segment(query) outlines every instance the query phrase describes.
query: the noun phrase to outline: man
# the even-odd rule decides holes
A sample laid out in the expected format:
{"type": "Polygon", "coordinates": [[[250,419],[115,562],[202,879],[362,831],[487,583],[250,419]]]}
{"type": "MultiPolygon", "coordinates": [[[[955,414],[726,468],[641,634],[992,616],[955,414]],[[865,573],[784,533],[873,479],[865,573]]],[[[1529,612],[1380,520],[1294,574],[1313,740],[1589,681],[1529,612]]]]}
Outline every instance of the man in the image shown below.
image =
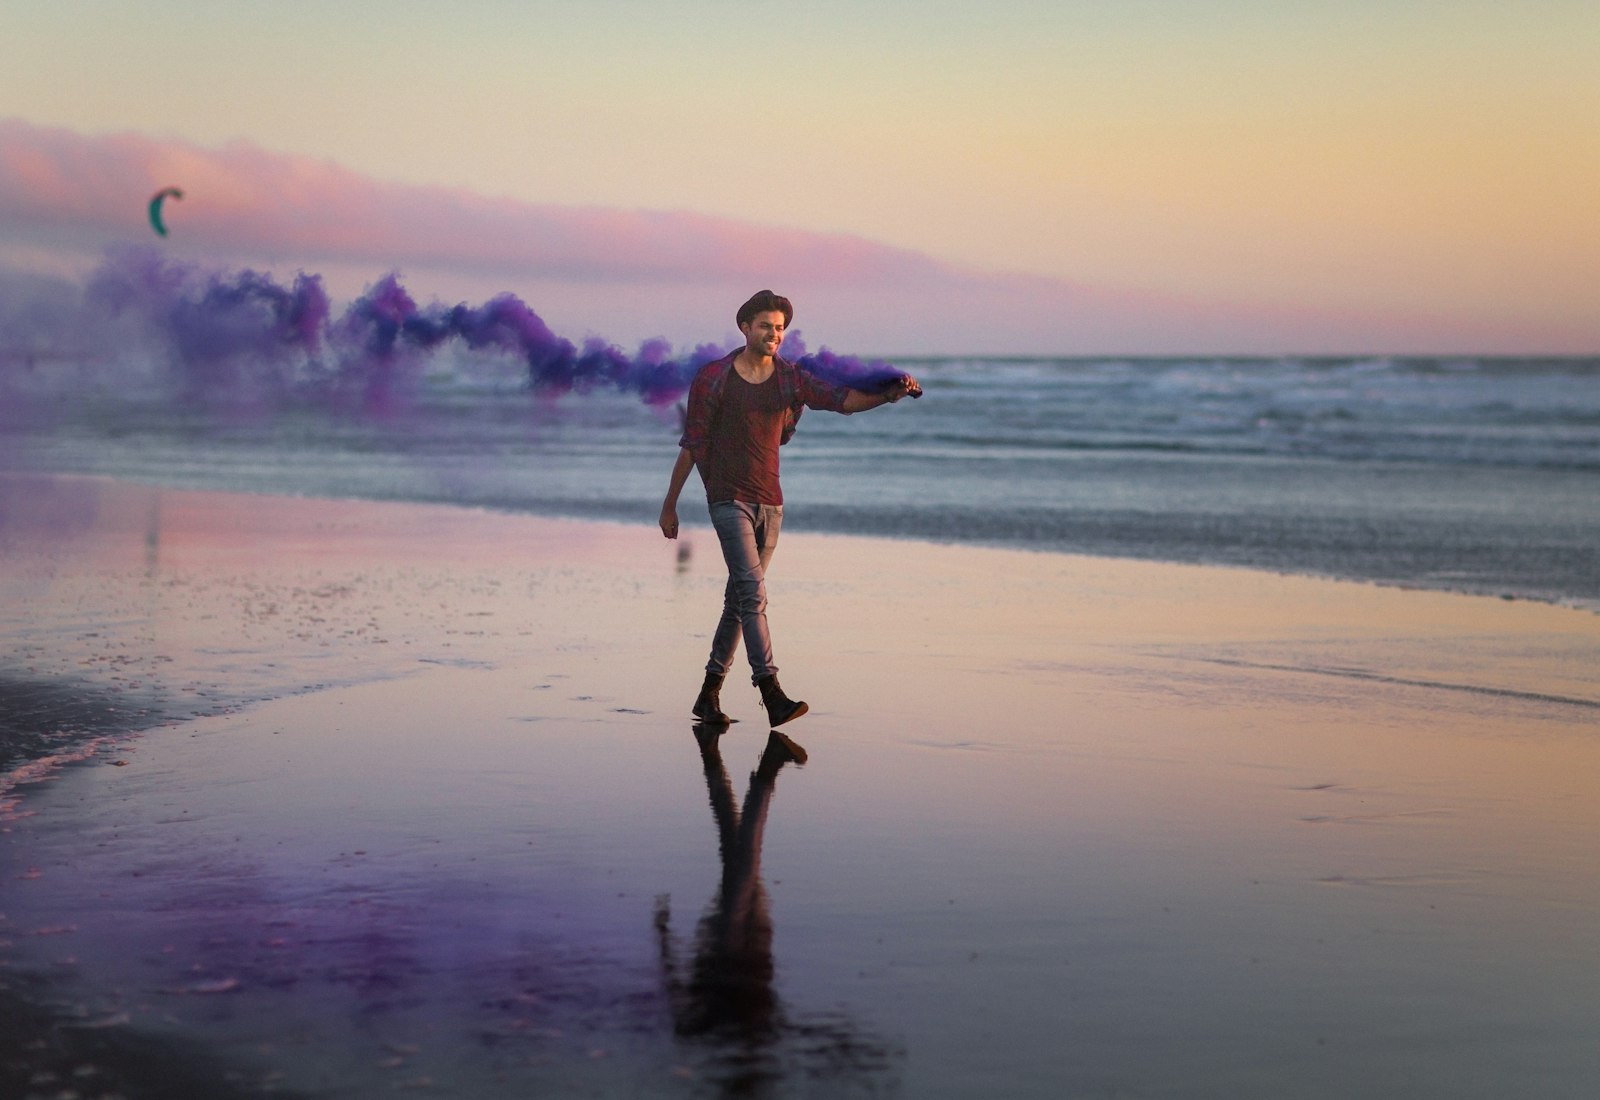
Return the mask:
{"type": "Polygon", "coordinates": [[[722,614],[712,642],[704,683],[692,710],[705,723],[725,724],[732,720],[720,709],[719,693],[742,635],[755,682],[774,728],[804,714],[808,704],[789,699],[778,684],[766,614],[767,600],[764,579],[781,529],[783,500],[779,480],[779,446],[787,442],[804,407],[850,414],[884,405],[921,392],[916,380],[904,374],[881,393],[869,393],[826,382],[779,357],[777,353],[794,313],[790,300],[763,289],[741,306],[735,317],[746,346],[701,368],[692,382],[682,440],[660,516],[660,529],[669,540],[678,537],[677,500],[691,470],[698,467],[729,573],[722,614]]]}

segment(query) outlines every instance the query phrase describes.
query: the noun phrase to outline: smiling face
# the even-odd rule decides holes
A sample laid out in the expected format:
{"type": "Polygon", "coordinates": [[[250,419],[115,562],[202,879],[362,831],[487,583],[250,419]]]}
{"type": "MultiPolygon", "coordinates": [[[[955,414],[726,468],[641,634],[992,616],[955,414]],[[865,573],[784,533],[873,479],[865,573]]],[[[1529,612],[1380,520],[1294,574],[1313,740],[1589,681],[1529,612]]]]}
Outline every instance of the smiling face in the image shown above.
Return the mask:
{"type": "Polygon", "coordinates": [[[785,316],[781,311],[773,310],[756,313],[749,322],[740,325],[741,332],[745,335],[748,349],[752,355],[766,358],[774,356],[781,345],[785,329],[785,316]]]}

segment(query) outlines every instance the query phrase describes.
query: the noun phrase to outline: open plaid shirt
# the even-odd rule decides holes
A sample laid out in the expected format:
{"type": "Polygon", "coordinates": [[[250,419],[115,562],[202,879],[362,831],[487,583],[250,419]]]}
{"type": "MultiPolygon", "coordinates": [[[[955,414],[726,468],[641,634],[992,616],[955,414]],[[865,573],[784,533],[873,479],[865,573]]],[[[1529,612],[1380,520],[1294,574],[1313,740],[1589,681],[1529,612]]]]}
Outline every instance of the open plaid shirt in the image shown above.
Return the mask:
{"type": "MultiPolygon", "coordinates": [[[[689,391],[685,427],[679,444],[690,451],[697,465],[704,463],[712,442],[712,430],[720,403],[721,394],[738,351],[703,366],[694,377],[689,391]]],[[[806,407],[842,413],[849,388],[823,380],[780,357],[775,359],[774,377],[789,396],[792,412],[782,440],[787,443],[801,410],[806,407]]]]}

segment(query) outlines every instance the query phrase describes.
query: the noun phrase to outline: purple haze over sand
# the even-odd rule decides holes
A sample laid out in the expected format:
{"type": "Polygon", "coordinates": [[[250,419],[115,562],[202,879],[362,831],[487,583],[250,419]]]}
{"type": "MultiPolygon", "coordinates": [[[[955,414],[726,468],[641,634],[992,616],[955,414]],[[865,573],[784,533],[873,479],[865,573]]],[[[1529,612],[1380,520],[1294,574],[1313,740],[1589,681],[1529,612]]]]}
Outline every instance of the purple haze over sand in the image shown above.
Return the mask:
{"type": "MultiPolygon", "coordinates": [[[[200,406],[246,404],[260,408],[313,405],[339,412],[384,415],[401,407],[427,359],[452,343],[472,351],[513,355],[525,363],[531,389],[553,395],[607,388],[638,395],[645,403],[665,406],[683,397],[697,368],[729,350],[718,343],[704,343],[679,356],[665,339],[646,340],[633,355],[594,336],[579,344],[557,335],[521,298],[506,292],[479,306],[418,305],[394,274],[385,275],[336,316],[320,276],[300,273],[287,285],[256,271],[223,272],[172,259],[154,248],[126,248],[112,252],[91,275],[84,290],[88,305],[116,316],[136,319],[172,372],[180,400],[200,406]]],[[[785,354],[822,378],[871,392],[887,387],[903,373],[882,361],[865,362],[824,349],[809,356],[797,333],[786,341],[785,354]]]]}

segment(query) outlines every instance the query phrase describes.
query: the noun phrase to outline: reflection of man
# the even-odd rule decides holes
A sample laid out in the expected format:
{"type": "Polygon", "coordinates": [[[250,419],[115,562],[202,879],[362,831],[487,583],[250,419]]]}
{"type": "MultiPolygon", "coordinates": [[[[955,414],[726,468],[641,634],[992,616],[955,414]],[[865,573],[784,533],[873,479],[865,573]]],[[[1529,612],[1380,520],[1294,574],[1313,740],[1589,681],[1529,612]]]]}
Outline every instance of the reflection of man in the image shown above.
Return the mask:
{"type": "Polygon", "coordinates": [[[712,1056],[711,1073],[725,1095],[745,1098],[772,1094],[788,1078],[806,1082],[815,1095],[892,1093],[890,1077],[903,1053],[862,1031],[837,1008],[825,1014],[792,1015],[784,1011],[774,986],[773,923],[768,896],[761,878],[762,842],[777,776],[787,763],[805,764],[806,751],[774,729],[751,779],[741,811],[717,746],[722,727],[698,722],[694,729],[717,830],[722,872],[718,889],[699,924],[689,971],[681,972],[672,934],[669,898],[657,898],[655,916],[659,956],[676,1034],[694,1042],[712,1056]]]}
{"type": "Polygon", "coordinates": [[[794,312],[788,299],[764,289],[742,305],[735,316],[746,346],[700,369],[691,386],[683,436],[660,515],[661,532],[669,539],[678,537],[677,500],[692,468],[699,469],[729,574],[722,615],[713,638],[705,679],[692,713],[704,721],[723,724],[731,720],[721,711],[719,693],[741,637],[771,725],[778,726],[807,712],[807,704],[789,699],[778,683],[766,615],[765,578],[781,527],[783,499],[779,482],[779,448],[792,433],[800,411],[806,407],[850,414],[890,403],[921,390],[914,378],[902,376],[881,393],[871,394],[826,382],[782,359],[777,353],[794,312]]]}
{"type": "Polygon", "coordinates": [[[779,1030],[779,1007],[773,988],[772,922],[765,888],[760,877],[761,844],[777,773],[789,762],[805,763],[804,749],[774,730],[756,770],[752,775],[742,811],[736,808],[733,790],[720,756],[715,730],[701,729],[698,733],[709,794],[718,829],[722,869],[720,889],[699,925],[693,968],[686,981],[678,972],[668,933],[669,915],[665,898],[658,901],[656,923],[677,1033],[689,1037],[710,1037],[763,1043],[779,1030]]]}

